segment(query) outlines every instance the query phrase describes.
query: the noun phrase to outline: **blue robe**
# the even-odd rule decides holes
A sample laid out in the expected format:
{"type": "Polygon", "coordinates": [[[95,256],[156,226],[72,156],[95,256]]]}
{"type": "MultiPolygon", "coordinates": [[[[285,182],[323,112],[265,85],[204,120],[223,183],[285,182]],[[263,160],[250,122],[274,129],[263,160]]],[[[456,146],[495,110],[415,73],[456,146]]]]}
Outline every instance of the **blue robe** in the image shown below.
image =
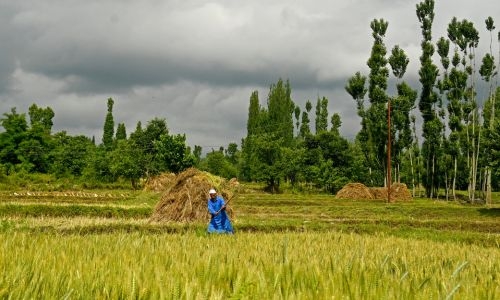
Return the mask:
{"type": "Polygon", "coordinates": [[[232,225],[228,216],[225,209],[221,211],[216,215],[217,211],[218,211],[225,205],[225,201],[222,197],[217,195],[213,201],[210,197],[207,204],[208,210],[211,216],[210,222],[208,226],[208,232],[211,233],[230,233],[230,234],[234,233],[232,225]]]}

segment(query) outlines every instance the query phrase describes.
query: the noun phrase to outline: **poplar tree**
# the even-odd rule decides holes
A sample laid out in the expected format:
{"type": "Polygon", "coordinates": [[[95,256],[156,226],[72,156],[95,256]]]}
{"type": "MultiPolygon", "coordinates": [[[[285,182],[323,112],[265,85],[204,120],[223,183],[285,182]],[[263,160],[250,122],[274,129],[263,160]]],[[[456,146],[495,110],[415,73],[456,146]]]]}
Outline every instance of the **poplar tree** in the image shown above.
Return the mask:
{"type": "Polygon", "coordinates": [[[299,132],[300,120],[300,115],[301,111],[299,106],[295,106],[294,111],[295,122],[296,122],[295,124],[297,132],[297,135],[299,135],[298,132],[299,132]]]}
{"type": "Polygon", "coordinates": [[[107,151],[112,150],[113,146],[114,128],[114,121],[112,112],[113,110],[114,101],[112,98],[108,98],[107,103],[107,112],[104,125],[102,142],[104,147],[107,151]]]}
{"type": "MultiPolygon", "coordinates": [[[[458,165],[464,165],[467,163],[463,160],[463,156],[460,145],[462,133],[464,129],[464,101],[467,85],[467,72],[461,66],[462,59],[459,53],[459,48],[463,47],[463,37],[460,28],[460,22],[454,17],[449,24],[447,30],[449,40],[453,43],[454,47],[453,55],[451,61],[452,67],[448,76],[447,84],[448,116],[448,127],[450,131],[448,141],[447,153],[450,155],[453,161],[453,176],[451,185],[452,189],[453,198],[456,199],[456,189],[458,173],[458,165]]],[[[440,50],[443,52],[444,55],[444,50],[440,50]]]]}
{"type": "Polygon", "coordinates": [[[469,171],[468,180],[468,187],[469,201],[475,201],[475,197],[477,184],[478,160],[481,127],[479,123],[479,114],[476,96],[476,70],[475,51],[478,46],[479,40],[479,34],[473,23],[463,19],[461,29],[466,41],[467,49],[465,53],[469,60],[468,66],[466,68],[470,81],[466,95],[465,116],[466,126],[467,130],[466,135],[467,158],[469,171]]]}
{"type": "Polygon", "coordinates": [[[116,136],[116,140],[125,140],[127,139],[126,128],[124,123],[119,123],[117,126],[116,136]]]}
{"type": "Polygon", "coordinates": [[[310,101],[308,100],[307,99],[305,107],[305,111],[302,112],[300,130],[300,137],[304,138],[311,133],[310,128],[310,123],[309,114],[312,108],[312,105],[310,101]]]}
{"type": "Polygon", "coordinates": [[[253,178],[251,173],[252,171],[252,165],[256,162],[251,162],[256,158],[253,154],[253,150],[256,138],[261,133],[264,128],[263,120],[262,119],[265,114],[260,104],[259,99],[258,91],[253,91],[251,95],[249,100],[249,104],[247,124],[247,133],[246,137],[242,141],[242,153],[243,159],[241,169],[241,176],[246,180],[252,180],[253,178]]]}
{"type": "Polygon", "coordinates": [[[340,115],[338,113],[334,113],[331,118],[331,132],[336,136],[340,136],[340,132],[339,130],[341,126],[342,123],[340,115]]]}
{"type": "Polygon", "coordinates": [[[247,136],[244,141],[243,146],[244,157],[247,175],[250,180],[264,181],[267,185],[266,189],[271,192],[275,192],[279,191],[280,180],[284,177],[285,164],[291,164],[283,160],[283,153],[293,148],[294,144],[293,132],[294,128],[293,117],[295,106],[291,98],[291,89],[289,81],[284,82],[280,78],[277,83],[270,86],[267,102],[267,109],[261,108],[255,93],[251,96],[249,110],[249,118],[247,122],[247,136]]]}
{"type": "MultiPolygon", "coordinates": [[[[398,182],[400,182],[401,165],[403,153],[411,148],[412,140],[410,113],[414,107],[417,95],[417,92],[410,87],[406,82],[402,81],[397,83],[397,96],[393,98],[391,106],[393,108],[391,112],[391,130],[392,136],[391,140],[394,144],[395,174],[398,182]]],[[[400,81],[406,72],[409,61],[409,59],[403,49],[396,45],[392,50],[388,61],[390,65],[394,76],[400,81]]],[[[413,169],[413,164],[409,166],[413,169]]]]}
{"type": "Polygon", "coordinates": [[[278,139],[283,139],[283,146],[288,147],[292,145],[293,139],[293,130],[294,126],[293,121],[293,113],[295,105],[291,98],[291,89],[289,81],[284,82],[280,78],[276,84],[271,85],[268,98],[268,113],[266,126],[268,126],[267,131],[272,134],[278,139]]]}
{"type": "MultiPolygon", "coordinates": [[[[349,78],[347,83],[345,89],[351,96],[356,103],[357,111],[358,116],[361,118],[361,129],[357,134],[356,138],[359,142],[360,147],[366,161],[371,161],[371,153],[370,148],[368,145],[369,138],[367,124],[366,113],[366,109],[364,103],[364,99],[367,92],[366,83],[366,76],[364,76],[358,71],[353,76],[349,78]]],[[[369,174],[371,174],[371,166],[368,166],[369,170],[369,174]]]]}
{"type": "MultiPolygon", "coordinates": [[[[467,186],[469,201],[473,201],[475,196],[478,164],[477,163],[478,159],[479,123],[479,118],[476,98],[475,83],[475,74],[476,70],[475,63],[475,53],[479,40],[478,32],[474,27],[473,23],[465,19],[459,22],[456,18],[453,18],[448,28],[448,35],[455,46],[456,51],[452,60],[452,64],[457,66],[456,75],[460,77],[460,86],[455,91],[460,98],[461,129],[460,134],[461,155],[465,156],[465,169],[467,186]],[[457,53],[459,48],[461,54],[457,53]]],[[[450,74],[450,81],[453,89],[455,83],[452,82],[454,74],[450,74]]]]}
{"type": "MultiPolygon", "coordinates": [[[[456,108],[460,107],[459,103],[457,99],[452,100],[448,97],[448,126],[451,132],[447,138],[444,131],[442,132],[443,150],[443,157],[441,165],[441,169],[444,173],[445,191],[447,201],[448,201],[451,189],[454,199],[457,174],[458,142],[456,119],[457,119],[457,113],[456,108]]],[[[441,64],[444,70],[442,79],[438,79],[437,84],[440,94],[439,101],[440,109],[443,109],[439,116],[443,119],[445,114],[442,104],[442,99],[448,95],[450,95],[450,89],[453,85],[450,80],[452,77],[455,81],[456,70],[454,65],[453,70],[451,77],[449,74],[450,61],[449,57],[450,44],[450,40],[441,37],[436,44],[438,53],[440,57],[441,64]]]]}
{"type": "Polygon", "coordinates": [[[324,97],[320,99],[319,97],[317,98],[316,111],[315,126],[316,134],[327,131],[328,123],[328,98],[324,97]]]}
{"type": "Polygon", "coordinates": [[[443,126],[436,111],[436,104],[439,98],[434,88],[438,74],[437,66],[433,64],[432,57],[434,53],[434,47],[432,43],[432,26],[434,18],[434,0],[426,0],[416,5],[416,12],[418,19],[421,24],[423,39],[421,43],[422,53],[420,57],[421,66],[419,71],[420,81],[422,85],[422,89],[420,94],[419,107],[423,120],[423,135],[422,153],[425,165],[424,184],[426,196],[432,198],[437,195],[439,179],[438,168],[439,158],[441,149],[440,148],[443,126]]]}
{"type": "MultiPolygon", "coordinates": [[[[492,78],[496,76],[497,74],[492,48],[493,37],[492,33],[495,28],[493,20],[491,16],[485,20],[486,28],[490,33],[490,39],[489,52],[483,58],[479,72],[482,77],[489,85],[489,90],[487,102],[486,101],[484,112],[484,125],[486,138],[482,148],[483,155],[482,157],[485,167],[485,181],[483,190],[485,194],[486,203],[491,204],[492,176],[491,138],[491,133],[494,129],[495,119],[496,93],[493,92],[493,82],[492,78]]],[[[500,32],[499,34],[499,42],[500,40],[500,32]]]]}
{"type": "Polygon", "coordinates": [[[368,91],[368,96],[370,101],[370,105],[365,114],[367,133],[367,146],[372,155],[369,156],[370,160],[368,162],[375,172],[374,174],[374,183],[378,185],[388,183],[379,179],[385,178],[387,162],[386,150],[387,140],[387,114],[386,106],[388,99],[386,92],[389,73],[387,66],[388,61],[386,57],[387,51],[383,40],[389,23],[381,19],[375,19],[370,24],[374,41],[371,52],[371,56],[366,63],[370,69],[368,91]]]}

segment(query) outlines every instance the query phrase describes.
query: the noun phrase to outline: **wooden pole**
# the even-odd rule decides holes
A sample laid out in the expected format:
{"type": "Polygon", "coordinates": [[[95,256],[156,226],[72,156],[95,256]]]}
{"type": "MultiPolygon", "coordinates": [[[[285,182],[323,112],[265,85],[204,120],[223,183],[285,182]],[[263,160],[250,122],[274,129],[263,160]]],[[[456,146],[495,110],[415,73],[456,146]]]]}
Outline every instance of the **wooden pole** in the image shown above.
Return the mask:
{"type": "Polygon", "coordinates": [[[388,202],[392,202],[391,197],[391,180],[392,182],[391,175],[391,99],[389,96],[388,101],[388,118],[387,122],[388,130],[387,129],[388,134],[387,155],[387,200],[388,202]]]}

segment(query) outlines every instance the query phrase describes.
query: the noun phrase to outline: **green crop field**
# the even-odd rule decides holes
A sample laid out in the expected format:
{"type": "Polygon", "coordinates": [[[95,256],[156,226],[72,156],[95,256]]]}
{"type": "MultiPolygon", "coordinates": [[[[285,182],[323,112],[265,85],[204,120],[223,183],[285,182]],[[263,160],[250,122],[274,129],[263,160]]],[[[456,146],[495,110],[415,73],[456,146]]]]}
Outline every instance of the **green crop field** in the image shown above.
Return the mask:
{"type": "Polygon", "coordinates": [[[380,201],[354,200],[340,200],[325,194],[302,194],[288,193],[272,195],[247,187],[233,201],[235,236],[205,234],[206,221],[187,224],[150,222],[149,218],[161,195],[152,192],[111,190],[76,192],[42,192],[0,191],[0,299],[500,299],[500,197],[495,193],[493,205],[488,206],[422,199],[390,204],[380,201]]]}

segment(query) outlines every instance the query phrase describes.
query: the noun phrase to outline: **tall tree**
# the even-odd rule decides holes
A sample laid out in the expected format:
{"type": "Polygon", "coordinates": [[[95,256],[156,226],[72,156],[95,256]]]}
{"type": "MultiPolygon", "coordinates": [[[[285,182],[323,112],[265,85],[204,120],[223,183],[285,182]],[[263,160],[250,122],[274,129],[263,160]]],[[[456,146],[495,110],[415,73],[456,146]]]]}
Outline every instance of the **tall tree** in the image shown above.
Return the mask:
{"type": "Polygon", "coordinates": [[[32,104],[29,108],[30,123],[32,128],[35,127],[40,127],[41,130],[50,135],[53,124],[52,120],[55,115],[54,111],[49,107],[44,108],[38,107],[36,104],[32,104]]]}
{"type": "MultiPolygon", "coordinates": [[[[492,33],[495,28],[493,18],[490,16],[485,20],[486,28],[490,33],[490,39],[489,52],[483,58],[479,72],[482,77],[489,85],[489,89],[487,105],[489,102],[490,110],[489,122],[488,117],[484,115],[485,125],[484,123],[486,137],[491,136],[489,133],[494,129],[495,117],[496,95],[493,91],[493,82],[492,78],[496,75],[494,58],[492,48],[493,37],[492,33]]],[[[483,159],[485,167],[485,179],[484,190],[486,201],[486,203],[491,204],[491,197],[492,187],[491,183],[492,179],[491,162],[490,156],[491,150],[489,146],[488,139],[487,138],[482,148],[484,154],[483,159]],[[484,159],[486,155],[487,159],[484,159]]],[[[484,110],[486,115],[486,106],[484,110]]],[[[500,32],[499,37],[500,39],[500,32]]]]}
{"type": "Polygon", "coordinates": [[[267,109],[256,109],[260,107],[255,97],[251,97],[247,127],[248,134],[244,141],[243,146],[245,164],[248,168],[248,175],[251,180],[265,181],[267,184],[267,189],[272,192],[279,191],[280,180],[283,178],[282,160],[283,156],[283,148],[292,148],[294,144],[293,131],[294,129],[293,116],[295,105],[291,98],[291,89],[289,81],[285,83],[280,78],[277,83],[271,85],[267,101],[267,109]],[[256,111],[259,111],[257,121],[257,130],[252,126],[256,111]]]}
{"type": "Polygon", "coordinates": [[[308,100],[307,99],[305,107],[305,111],[302,112],[301,122],[300,129],[300,137],[304,138],[311,133],[310,127],[310,123],[309,114],[312,108],[312,105],[310,101],[308,100]]]}
{"type": "MultiPolygon", "coordinates": [[[[351,77],[349,79],[345,87],[345,89],[351,96],[356,103],[357,111],[358,116],[361,118],[361,128],[357,135],[356,139],[358,143],[359,147],[364,156],[365,161],[369,162],[373,160],[373,154],[369,145],[368,120],[366,117],[366,110],[364,102],[364,99],[367,92],[366,83],[366,76],[364,76],[358,71],[351,77]]],[[[372,166],[368,165],[368,173],[371,175],[372,166]]]]}
{"type": "MultiPolygon", "coordinates": [[[[446,132],[442,131],[443,153],[441,164],[441,170],[444,174],[445,194],[448,201],[450,194],[450,189],[455,198],[455,186],[457,174],[458,143],[457,132],[458,127],[452,125],[457,122],[456,121],[458,111],[457,110],[460,99],[452,100],[448,97],[448,122],[451,133],[446,138],[446,132]]],[[[444,71],[442,77],[437,81],[437,85],[439,92],[439,104],[440,112],[439,114],[444,124],[445,114],[443,104],[443,98],[447,97],[447,94],[450,95],[450,89],[452,85],[450,82],[450,77],[455,77],[449,75],[450,59],[449,60],[450,40],[441,37],[436,44],[442,67],[444,71]]],[[[453,70],[456,71],[455,66],[453,70]]]]}
{"type": "Polygon", "coordinates": [[[322,132],[326,132],[328,129],[328,99],[325,97],[321,98],[321,100],[318,96],[316,107],[316,113],[315,124],[316,134],[318,134],[322,132]]]}
{"type": "Polygon", "coordinates": [[[0,163],[7,167],[7,173],[14,171],[14,167],[21,162],[21,161],[18,155],[18,150],[19,144],[25,140],[28,128],[28,125],[26,119],[26,115],[17,113],[16,108],[12,108],[10,113],[4,113],[2,119],[0,119],[0,123],[4,130],[3,132],[0,132],[0,163]]]}
{"type": "Polygon", "coordinates": [[[422,152],[425,162],[425,170],[424,185],[427,197],[433,198],[437,193],[439,185],[438,167],[442,134],[442,124],[436,111],[436,104],[439,98],[434,88],[438,74],[438,67],[432,62],[432,57],[434,53],[434,47],[432,41],[432,26],[434,18],[434,0],[426,0],[416,4],[416,13],[421,26],[423,38],[421,45],[422,51],[420,58],[421,66],[419,72],[422,89],[420,95],[419,108],[421,112],[423,120],[423,137],[422,152]]]}
{"type": "Polygon", "coordinates": [[[126,128],[124,123],[118,123],[117,127],[116,136],[116,140],[125,140],[127,139],[126,128]]]}
{"type": "Polygon", "coordinates": [[[331,118],[331,132],[336,136],[340,136],[340,132],[339,130],[341,126],[342,123],[340,115],[338,113],[334,113],[331,118]]]}
{"type": "Polygon", "coordinates": [[[156,154],[156,160],[163,162],[165,167],[159,170],[162,171],[168,171],[176,173],[179,173],[188,168],[193,166],[195,161],[194,156],[190,153],[190,149],[186,144],[186,136],[183,134],[171,135],[165,134],[161,134],[159,139],[154,141],[154,146],[156,154]]]}
{"type": "Polygon", "coordinates": [[[102,142],[106,150],[112,150],[113,146],[114,131],[114,127],[113,110],[114,101],[112,98],[108,98],[107,103],[107,112],[104,125],[102,142]]]}
{"type": "Polygon", "coordinates": [[[39,107],[35,104],[33,104],[29,107],[30,125],[27,131],[25,140],[20,143],[17,150],[19,159],[21,160],[23,169],[27,171],[45,173],[49,171],[52,160],[49,156],[53,148],[51,129],[53,124],[52,119],[54,116],[54,112],[50,107],[44,108],[39,107]]]}
{"type": "Polygon", "coordinates": [[[371,104],[365,113],[367,133],[368,133],[367,144],[368,148],[372,154],[368,157],[373,158],[368,162],[375,172],[374,182],[379,185],[388,183],[380,181],[381,178],[385,178],[387,162],[386,148],[387,142],[387,111],[386,106],[388,99],[386,92],[389,73],[387,66],[388,61],[386,57],[387,51],[383,40],[389,23],[382,19],[374,19],[370,24],[374,41],[371,52],[371,56],[366,63],[370,69],[368,91],[368,96],[371,104]]]}
{"type": "Polygon", "coordinates": [[[250,97],[249,102],[247,125],[247,133],[246,137],[242,141],[242,163],[240,173],[243,179],[248,180],[252,180],[252,165],[256,162],[252,161],[255,159],[254,155],[254,142],[257,136],[263,132],[265,128],[264,120],[266,113],[260,104],[258,93],[257,91],[253,91],[250,97]]]}
{"type": "Polygon", "coordinates": [[[95,150],[95,146],[90,139],[82,135],[74,136],[70,136],[64,131],[56,133],[53,137],[54,141],[54,148],[51,154],[53,161],[51,168],[51,173],[52,173],[59,177],[71,176],[78,177],[82,175],[84,170],[87,165],[87,159],[90,153],[95,150]]]}
{"type": "Polygon", "coordinates": [[[294,126],[293,121],[293,113],[295,106],[291,98],[291,89],[289,81],[284,82],[280,78],[276,84],[271,85],[268,98],[268,115],[266,125],[270,127],[266,130],[273,134],[278,138],[283,138],[283,146],[290,147],[293,142],[293,130],[294,126]]]}
{"type": "Polygon", "coordinates": [[[409,59],[403,49],[396,45],[392,50],[388,61],[390,65],[394,76],[398,79],[397,88],[397,96],[393,98],[391,107],[394,108],[391,112],[391,141],[393,141],[394,148],[395,170],[395,178],[400,182],[401,163],[403,155],[403,153],[411,148],[412,140],[410,116],[410,112],[414,109],[417,92],[412,89],[405,81],[400,82],[406,71],[409,59]]]}
{"type": "Polygon", "coordinates": [[[301,111],[299,106],[295,106],[294,110],[295,122],[296,122],[295,124],[297,132],[297,135],[299,135],[298,132],[299,132],[300,120],[301,111]]]}
{"type": "Polygon", "coordinates": [[[468,76],[466,70],[461,68],[462,59],[459,53],[459,49],[464,47],[463,37],[460,29],[461,23],[454,17],[448,25],[448,37],[454,46],[454,50],[451,62],[452,67],[447,79],[444,81],[446,85],[448,104],[448,127],[450,131],[446,151],[451,157],[453,162],[452,190],[453,198],[456,199],[456,190],[459,170],[457,166],[466,164],[463,158],[461,147],[461,138],[464,127],[464,100],[466,96],[467,80],[468,76]]]}

